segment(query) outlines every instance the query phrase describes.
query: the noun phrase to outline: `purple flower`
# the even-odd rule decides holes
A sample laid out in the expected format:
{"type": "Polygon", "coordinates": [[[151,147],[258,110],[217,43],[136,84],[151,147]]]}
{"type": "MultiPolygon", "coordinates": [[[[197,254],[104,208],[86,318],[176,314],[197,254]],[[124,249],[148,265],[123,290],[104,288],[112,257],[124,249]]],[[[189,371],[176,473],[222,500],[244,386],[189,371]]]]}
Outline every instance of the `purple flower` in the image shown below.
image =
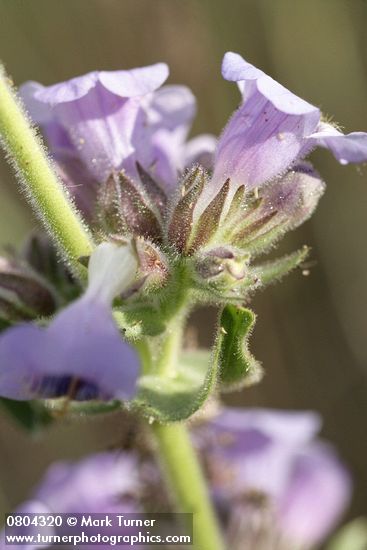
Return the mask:
{"type": "Polygon", "coordinates": [[[97,185],[105,182],[112,171],[124,169],[128,175],[138,180],[137,161],[167,190],[176,185],[178,176],[188,162],[193,162],[212,152],[214,147],[213,138],[205,136],[199,141],[185,143],[196,109],[195,99],[189,89],[183,86],[166,86],[157,91],[168,75],[168,68],[163,62],[152,66],[123,71],[89,73],[66,82],[46,87],[34,82],[23,84],[21,94],[33,120],[41,127],[64,180],[84,211],[88,213],[92,211],[97,185]]]}
{"type": "Polygon", "coordinates": [[[122,338],[113,320],[111,309],[112,300],[129,286],[134,279],[137,266],[135,255],[128,245],[121,247],[111,243],[102,243],[92,254],[89,264],[89,285],[83,296],[60,312],[46,328],[31,324],[23,324],[7,330],[0,336],[0,395],[8,398],[22,400],[40,397],[54,397],[66,395],[73,399],[81,400],[98,398],[107,399],[123,399],[130,398],[135,394],[139,365],[137,354],[122,338]]]}
{"type": "Polygon", "coordinates": [[[202,196],[195,214],[197,218],[210,201],[220,190],[229,177],[231,184],[231,197],[240,185],[245,185],[247,190],[258,188],[275,178],[284,174],[298,161],[303,158],[316,146],[328,147],[342,164],[363,162],[367,160],[367,133],[355,132],[345,136],[332,125],[322,121],[320,110],[292,93],[260,70],[248,63],[238,54],[228,52],[223,58],[222,73],[226,80],[238,82],[243,101],[224,129],[217,146],[214,162],[214,171],[211,183],[202,196]]]}
{"type": "Polygon", "coordinates": [[[62,462],[51,465],[40,485],[32,495],[32,499],[42,503],[55,513],[63,513],[74,512],[78,513],[119,512],[123,509],[127,512],[135,512],[138,507],[134,500],[139,488],[138,469],[138,461],[135,455],[126,453],[101,453],[86,458],[76,463],[62,462]]]}
{"type": "Polygon", "coordinates": [[[346,135],[322,120],[320,110],[292,93],[261,71],[245,61],[240,55],[230,52],[224,56],[222,71],[224,78],[238,83],[243,99],[242,104],[229,121],[220,138],[213,158],[216,141],[213,136],[203,135],[186,141],[196,109],[195,98],[185,86],[162,86],[168,75],[168,67],[163,63],[127,71],[93,72],[66,82],[46,87],[34,82],[27,82],[20,90],[33,120],[41,126],[62,177],[86,214],[93,213],[97,186],[106,181],[111,172],[123,169],[138,187],[144,185],[136,165],[137,161],[168,194],[177,187],[178,178],[185,168],[197,162],[210,169],[214,167],[212,180],[205,188],[195,209],[194,218],[195,222],[229,178],[230,190],[226,203],[228,207],[238,187],[244,184],[247,192],[260,187],[284,175],[316,146],[328,147],[342,164],[367,160],[367,133],[356,132],[346,135]]]}
{"type": "MultiPolygon", "coordinates": [[[[228,514],[231,525],[231,536],[235,538],[250,536],[284,541],[282,548],[309,548],[321,541],[335,525],[348,504],[351,492],[351,484],[348,472],[339,461],[331,447],[314,438],[321,427],[318,415],[307,412],[287,412],[283,411],[226,409],[199,431],[198,442],[211,476],[214,494],[220,508],[228,514]],[[248,534],[244,535],[245,525],[248,534]]],[[[243,545],[237,548],[247,548],[243,540],[243,545]]]]}
{"type": "MultiPolygon", "coordinates": [[[[138,459],[134,453],[102,453],[88,457],[76,463],[68,462],[60,462],[52,464],[39,485],[32,494],[31,498],[23,503],[15,512],[35,514],[94,514],[101,513],[120,514],[137,513],[142,512],[139,502],[141,490],[141,483],[137,475],[139,466],[138,459]]],[[[42,531],[43,535],[57,535],[61,536],[66,534],[65,527],[52,527],[42,531]]],[[[86,526],[83,530],[87,535],[97,533],[86,526]]],[[[112,533],[102,527],[97,530],[103,535],[112,533]]],[[[36,526],[33,533],[30,529],[25,534],[36,534],[41,531],[36,526]]],[[[29,545],[27,550],[33,550],[39,546],[29,545]]],[[[2,549],[4,532],[0,533],[2,549]]],[[[112,547],[107,544],[99,547],[106,548],[112,547]]],[[[84,544],[83,548],[94,548],[84,544]]],[[[25,548],[18,545],[12,548],[25,548]]]]}

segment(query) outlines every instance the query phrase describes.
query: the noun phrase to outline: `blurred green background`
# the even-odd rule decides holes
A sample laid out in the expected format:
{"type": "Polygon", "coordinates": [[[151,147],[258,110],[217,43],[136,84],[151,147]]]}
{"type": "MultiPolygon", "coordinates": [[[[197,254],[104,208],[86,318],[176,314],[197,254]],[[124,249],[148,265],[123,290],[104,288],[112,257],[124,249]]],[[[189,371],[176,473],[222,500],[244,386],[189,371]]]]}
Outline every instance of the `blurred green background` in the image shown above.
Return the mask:
{"type": "MultiPolygon", "coordinates": [[[[190,86],[198,98],[198,115],[193,131],[219,133],[239,99],[236,86],[222,80],[220,73],[221,58],[226,50],[234,50],[309,101],[319,106],[347,131],[367,129],[367,1],[361,0],[0,0],[0,56],[17,85],[30,79],[49,84],[95,69],[120,69],[166,61],[171,67],[170,81],[190,86]]],[[[367,261],[365,250],[367,198],[367,170],[363,167],[340,167],[327,151],[318,151],[312,158],[329,186],[313,220],[286,238],[281,248],[290,251],[305,243],[311,244],[314,264],[308,277],[297,274],[257,296],[253,304],[259,318],[252,339],[252,351],[264,364],[267,376],[260,386],[229,398],[232,404],[318,410],[324,417],[324,436],[333,441],[352,471],[355,481],[355,493],[349,517],[367,512],[367,350],[366,341],[367,261]]],[[[123,428],[121,418],[73,424],[62,423],[45,434],[30,438],[2,413],[0,420],[0,511],[11,508],[25,498],[48,464],[55,459],[79,456],[89,450],[103,449],[119,441],[123,428]]],[[[5,161],[0,159],[0,245],[20,243],[34,222],[5,161]]],[[[193,316],[202,345],[211,343],[207,326],[216,321],[213,311],[202,311],[193,316]]]]}

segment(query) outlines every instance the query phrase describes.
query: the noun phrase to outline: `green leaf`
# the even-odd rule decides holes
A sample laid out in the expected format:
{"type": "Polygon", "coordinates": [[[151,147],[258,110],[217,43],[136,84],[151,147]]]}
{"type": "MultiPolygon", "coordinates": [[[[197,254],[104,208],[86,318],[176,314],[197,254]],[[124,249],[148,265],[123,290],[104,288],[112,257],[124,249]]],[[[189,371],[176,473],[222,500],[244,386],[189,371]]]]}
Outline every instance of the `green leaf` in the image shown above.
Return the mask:
{"type": "Polygon", "coordinates": [[[26,430],[33,432],[43,428],[52,422],[52,418],[42,403],[35,401],[17,401],[0,397],[0,405],[26,430]]]}
{"type": "Polygon", "coordinates": [[[165,377],[157,375],[144,375],[140,381],[140,390],[134,404],[140,408],[147,417],[162,422],[170,422],[184,420],[196,412],[204,403],[215,385],[217,376],[217,363],[211,360],[210,351],[199,350],[182,354],[175,377],[165,377]]]}
{"type": "Polygon", "coordinates": [[[278,281],[297,267],[305,260],[309,253],[309,249],[306,245],[303,248],[293,253],[269,262],[256,266],[251,269],[251,274],[257,278],[260,282],[261,286],[265,286],[274,282],[278,281]]]}
{"type": "Polygon", "coordinates": [[[339,530],[333,538],[325,550],[367,550],[367,518],[360,517],[350,522],[339,530]]]}
{"type": "Polygon", "coordinates": [[[216,344],[216,355],[219,367],[219,379],[222,385],[222,389],[231,390],[243,386],[248,386],[258,382],[261,379],[263,371],[261,365],[250,353],[248,347],[248,338],[254,325],[256,317],[254,313],[250,310],[245,308],[232,305],[227,305],[223,310],[221,315],[216,344]]]}

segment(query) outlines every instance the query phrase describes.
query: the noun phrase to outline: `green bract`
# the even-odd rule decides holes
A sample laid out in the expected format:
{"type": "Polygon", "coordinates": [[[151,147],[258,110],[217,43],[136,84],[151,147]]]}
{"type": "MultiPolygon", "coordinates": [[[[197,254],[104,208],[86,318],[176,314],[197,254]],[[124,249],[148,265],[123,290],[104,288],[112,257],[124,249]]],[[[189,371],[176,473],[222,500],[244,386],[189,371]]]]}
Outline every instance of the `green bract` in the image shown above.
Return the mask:
{"type": "Polygon", "coordinates": [[[219,323],[218,335],[216,344],[219,367],[219,378],[222,388],[229,390],[254,383],[258,382],[262,377],[262,368],[259,362],[255,360],[249,351],[248,346],[248,339],[255,322],[255,315],[251,310],[241,307],[227,305],[223,310],[220,316],[219,323]]]}
{"type": "Polygon", "coordinates": [[[209,351],[196,351],[183,353],[178,360],[178,365],[172,375],[165,376],[152,374],[144,375],[140,380],[140,389],[135,403],[145,415],[152,419],[162,422],[170,422],[183,420],[189,417],[202,407],[215,387],[218,365],[216,361],[211,360],[209,351]]]}

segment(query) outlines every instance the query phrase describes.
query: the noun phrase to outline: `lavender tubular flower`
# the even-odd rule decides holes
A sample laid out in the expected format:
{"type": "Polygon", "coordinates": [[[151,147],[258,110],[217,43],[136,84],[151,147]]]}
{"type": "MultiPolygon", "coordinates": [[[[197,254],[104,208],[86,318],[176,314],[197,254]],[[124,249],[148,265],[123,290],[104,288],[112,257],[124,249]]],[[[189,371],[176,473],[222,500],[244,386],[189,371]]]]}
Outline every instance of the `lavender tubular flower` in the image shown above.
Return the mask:
{"type": "Polygon", "coordinates": [[[86,201],[94,196],[90,189],[106,179],[113,169],[121,168],[123,163],[134,153],[132,140],[140,110],[140,98],[151,92],[162,84],[168,75],[168,68],[164,63],[129,71],[101,72],[93,72],[66,82],[47,87],[32,81],[22,86],[21,93],[32,117],[42,128],[55,159],[61,167],[61,172],[66,182],[79,200],[80,206],[87,210],[93,206],[86,201]]]}
{"type": "Polygon", "coordinates": [[[89,217],[96,209],[105,232],[120,232],[170,243],[185,255],[191,255],[203,246],[238,246],[255,254],[267,249],[286,231],[297,226],[311,215],[325,186],[311,166],[306,171],[301,168],[303,158],[317,145],[330,148],[340,162],[361,162],[367,159],[367,134],[359,132],[345,136],[331,125],[322,121],[320,110],[292,93],[236,54],[229,52],[224,56],[222,72],[225,79],[238,82],[243,98],[242,104],[229,121],[217,143],[213,136],[203,135],[186,141],[196,109],[195,98],[187,87],[170,85],[159,88],[168,76],[168,67],[164,63],[127,71],[94,72],[57,85],[45,87],[33,82],[25,84],[21,90],[32,117],[41,127],[48,141],[52,153],[78,203],[89,217]],[[206,175],[203,188],[196,193],[187,194],[186,182],[195,171],[195,163],[199,163],[206,169],[212,170],[212,176],[206,175]],[[242,201],[233,209],[236,193],[240,188],[244,190],[242,201]],[[108,184],[120,171],[120,185],[113,188],[108,184]],[[261,208],[254,208],[253,196],[261,195],[261,208]],[[192,202],[182,200],[175,190],[179,187],[192,202]],[[194,165],[190,172],[180,180],[181,173],[194,165]],[[236,216],[226,218],[234,209],[236,216]]]}
{"type": "MultiPolygon", "coordinates": [[[[94,514],[103,513],[107,514],[136,513],[142,512],[139,500],[142,484],[137,475],[138,467],[138,459],[135,454],[126,452],[117,454],[107,452],[90,456],[76,463],[68,462],[60,462],[52,464],[39,485],[32,494],[30,499],[25,502],[14,512],[34,514],[94,514]]],[[[34,527],[35,535],[41,531],[43,535],[66,535],[65,526],[44,528],[34,527]]],[[[103,535],[109,535],[108,528],[101,527],[97,530],[103,535]]],[[[0,546],[5,548],[4,531],[0,535],[0,546]]],[[[31,545],[25,548],[29,550],[34,550],[43,546],[31,545]]],[[[32,534],[32,527],[24,528],[27,535],[32,534]]],[[[87,535],[92,534],[87,526],[82,529],[87,535]]],[[[86,550],[94,548],[93,545],[82,544],[86,550]]],[[[107,544],[100,544],[99,548],[112,548],[107,544]]],[[[12,546],[17,550],[25,546],[12,546]]],[[[123,535],[123,528],[119,531],[123,535]]],[[[125,548],[132,548],[129,544],[125,548]]],[[[133,534],[129,528],[129,534],[133,534]]]]}
{"type": "Polygon", "coordinates": [[[33,494],[33,499],[43,503],[55,512],[65,513],[74,511],[82,513],[87,512],[112,512],[121,510],[121,506],[127,506],[132,513],[137,507],[134,503],[134,496],[138,491],[139,482],[138,477],[138,463],[137,458],[134,454],[122,453],[102,453],[85,458],[78,463],[61,463],[52,465],[44,478],[42,483],[33,494]]]}
{"type": "Polygon", "coordinates": [[[231,548],[245,550],[254,548],[255,540],[257,550],[269,547],[284,550],[297,548],[308,549],[321,542],[334,527],[349,503],[351,488],[349,474],[329,446],[315,439],[320,427],[320,420],[316,414],[255,409],[251,410],[226,409],[201,429],[196,437],[212,482],[213,493],[219,507],[230,522],[231,548]]]}
{"type": "Polygon", "coordinates": [[[167,86],[156,90],[168,77],[168,68],[164,63],[126,71],[104,72],[93,72],[66,82],[47,87],[34,82],[24,83],[21,93],[34,121],[41,126],[63,178],[82,209],[90,216],[93,211],[96,192],[100,184],[104,183],[113,171],[124,169],[127,175],[140,181],[135,162],[140,163],[168,192],[175,188],[180,173],[190,161],[194,161],[213,151],[213,140],[206,136],[200,141],[186,144],[186,139],[196,108],[195,99],[189,89],[183,86],[167,86]]]}
{"type": "Polygon", "coordinates": [[[258,188],[275,178],[285,173],[298,161],[303,158],[316,146],[328,147],[342,164],[363,162],[367,160],[367,134],[362,131],[344,135],[329,124],[322,121],[319,109],[298,97],[258,69],[245,61],[240,55],[228,51],[223,60],[222,73],[225,79],[237,82],[243,97],[243,103],[230,119],[219,140],[214,159],[214,171],[212,180],[197,207],[196,218],[200,215],[213,196],[217,194],[229,177],[232,187],[232,197],[240,185],[245,185],[247,190],[258,188]]]}
{"type": "Polygon", "coordinates": [[[0,394],[5,397],[22,400],[40,397],[53,397],[64,395],[81,400],[97,398],[108,399],[114,398],[125,399],[134,396],[139,368],[139,362],[135,352],[121,337],[112,317],[111,304],[115,296],[125,290],[134,279],[138,263],[128,245],[120,247],[111,243],[104,243],[95,250],[90,259],[89,266],[89,285],[84,295],[59,313],[46,329],[32,324],[19,325],[4,332],[0,338],[0,394]]]}

